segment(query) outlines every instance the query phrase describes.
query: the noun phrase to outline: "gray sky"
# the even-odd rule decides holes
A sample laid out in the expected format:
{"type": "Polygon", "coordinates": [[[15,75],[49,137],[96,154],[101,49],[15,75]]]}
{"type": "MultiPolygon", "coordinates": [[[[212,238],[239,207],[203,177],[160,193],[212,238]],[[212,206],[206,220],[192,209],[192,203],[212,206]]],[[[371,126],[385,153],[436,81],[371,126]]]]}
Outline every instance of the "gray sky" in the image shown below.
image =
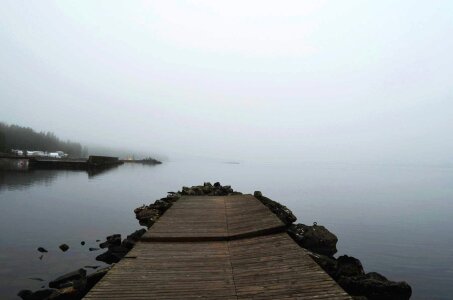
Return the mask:
{"type": "Polygon", "coordinates": [[[0,121],[51,131],[63,138],[85,143],[146,150],[176,156],[185,154],[239,160],[278,160],[382,162],[453,162],[453,1],[231,1],[3,1],[0,12],[0,121]]]}

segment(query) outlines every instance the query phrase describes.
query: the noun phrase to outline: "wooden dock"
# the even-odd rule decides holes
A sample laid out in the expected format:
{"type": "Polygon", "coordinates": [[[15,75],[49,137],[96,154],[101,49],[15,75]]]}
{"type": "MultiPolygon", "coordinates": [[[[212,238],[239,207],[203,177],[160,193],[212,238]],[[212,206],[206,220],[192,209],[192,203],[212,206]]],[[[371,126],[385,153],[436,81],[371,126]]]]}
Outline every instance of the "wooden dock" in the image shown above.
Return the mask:
{"type": "Polygon", "coordinates": [[[233,196],[185,196],[180,199],[152,226],[139,243],[86,295],[85,299],[324,299],[351,299],[308,255],[305,250],[299,247],[285,232],[285,225],[265,206],[251,195],[237,195],[233,196]]]}

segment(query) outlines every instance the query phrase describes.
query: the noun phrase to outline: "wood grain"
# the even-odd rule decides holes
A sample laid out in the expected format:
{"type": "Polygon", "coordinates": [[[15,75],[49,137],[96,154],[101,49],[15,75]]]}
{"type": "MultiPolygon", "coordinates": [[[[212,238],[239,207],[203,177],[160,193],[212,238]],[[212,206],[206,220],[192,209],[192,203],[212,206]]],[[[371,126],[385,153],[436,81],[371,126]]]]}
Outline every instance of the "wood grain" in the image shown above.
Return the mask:
{"type": "Polygon", "coordinates": [[[299,247],[284,231],[284,224],[258,200],[250,195],[216,197],[190,196],[181,198],[155,223],[142,239],[87,295],[84,299],[324,299],[351,299],[307,254],[305,250],[299,247]]]}

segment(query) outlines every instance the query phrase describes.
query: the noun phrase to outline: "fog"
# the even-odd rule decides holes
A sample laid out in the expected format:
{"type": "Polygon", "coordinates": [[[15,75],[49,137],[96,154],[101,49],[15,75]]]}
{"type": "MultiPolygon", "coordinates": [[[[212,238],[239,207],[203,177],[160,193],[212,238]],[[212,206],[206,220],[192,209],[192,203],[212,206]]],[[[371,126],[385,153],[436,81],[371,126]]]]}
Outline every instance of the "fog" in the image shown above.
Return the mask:
{"type": "Polygon", "coordinates": [[[171,159],[189,157],[245,161],[322,161],[388,163],[452,163],[453,148],[453,1],[194,1],[2,1],[0,13],[0,121],[54,132],[57,136],[84,144],[133,149],[166,155],[171,159]]]}

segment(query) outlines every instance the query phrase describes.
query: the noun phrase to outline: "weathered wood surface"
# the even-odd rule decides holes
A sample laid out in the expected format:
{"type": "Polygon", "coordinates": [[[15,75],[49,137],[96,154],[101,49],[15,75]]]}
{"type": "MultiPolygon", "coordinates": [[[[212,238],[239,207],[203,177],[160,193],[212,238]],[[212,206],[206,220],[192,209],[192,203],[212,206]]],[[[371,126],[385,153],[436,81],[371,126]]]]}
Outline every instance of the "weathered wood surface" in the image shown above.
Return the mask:
{"type": "Polygon", "coordinates": [[[284,231],[283,223],[259,201],[249,194],[244,196],[204,197],[183,197],[170,208],[143,237],[141,241],[87,294],[86,299],[351,299],[284,231]]]}
{"type": "Polygon", "coordinates": [[[271,232],[281,231],[285,225],[274,215],[261,202],[251,195],[239,195],[237,196],[214,197],[210,196],[196,196],[184,197],[177,201],[150,229],[143,237],[144,240],[151,241],[177,241],[224,240],[256,235],[271,232]]]}

